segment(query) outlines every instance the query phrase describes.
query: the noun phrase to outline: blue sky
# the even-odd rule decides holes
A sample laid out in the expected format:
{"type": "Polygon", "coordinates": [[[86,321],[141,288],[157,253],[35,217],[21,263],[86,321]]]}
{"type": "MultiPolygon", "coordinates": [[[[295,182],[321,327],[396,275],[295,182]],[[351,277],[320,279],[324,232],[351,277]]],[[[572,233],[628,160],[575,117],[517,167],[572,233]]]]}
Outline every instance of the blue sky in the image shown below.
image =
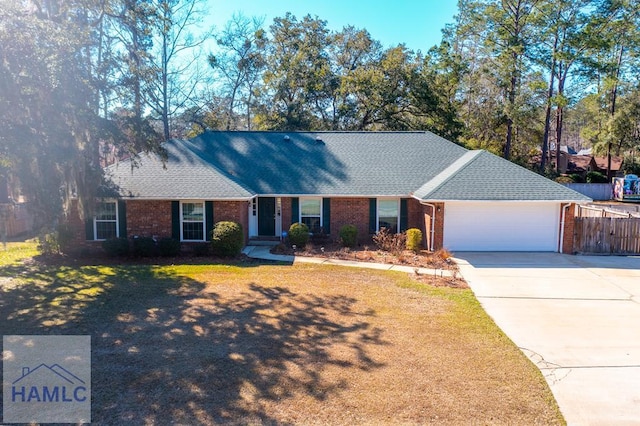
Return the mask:
{"type": "Polygon", "coordinates": [[[368,30],[373,39],[380,41],[384,47],[390,47],[404,42],[409,49],[426,51],[441,41],[441,31],[447,23],[453,23],[453,18],[457,11],[457,0],[406,0],[386,1],[363,0],[208,0],[208,21],[216,26],[220,31],[235,12],[240,12],[248,17],[265,17],[265,27],[269,27],[275,17],[282,17],[289,11],[299,19],[308,14],[327,21],[328,28],[338,31],[347,25],[368,30]]]}

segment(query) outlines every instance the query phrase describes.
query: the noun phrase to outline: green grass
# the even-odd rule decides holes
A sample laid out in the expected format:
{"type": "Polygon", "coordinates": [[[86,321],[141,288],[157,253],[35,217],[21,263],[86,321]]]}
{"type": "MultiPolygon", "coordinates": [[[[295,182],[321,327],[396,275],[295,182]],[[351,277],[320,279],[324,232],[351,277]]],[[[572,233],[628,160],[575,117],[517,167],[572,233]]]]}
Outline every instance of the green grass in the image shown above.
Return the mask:
{"type": "Polygon", "coordinates": [[[484,313],[470,290],[430,286],[414,281],[407,274],[314,265],[279,265],[259,264],[229,265],[69,265],[26,260],[34,252],[27,246],[11,246],[0,267],[0,333],[5,334],[88,334],[92,336],[92,420],[97,423],[178,423],[182,424],[247,423],[361,424],[418,423],[457,424],[563,424],[562,417],[541,374],[484,313]]]}
{"type": "Polygon", "coordinates": [[[34,241],[28,241],[26,242],[8,242],[5,248],[1,243],[0,246],[0,266],[5,266],[13,264],[25,259],[30,258],[38,254],[36,245],[34,241]]]}

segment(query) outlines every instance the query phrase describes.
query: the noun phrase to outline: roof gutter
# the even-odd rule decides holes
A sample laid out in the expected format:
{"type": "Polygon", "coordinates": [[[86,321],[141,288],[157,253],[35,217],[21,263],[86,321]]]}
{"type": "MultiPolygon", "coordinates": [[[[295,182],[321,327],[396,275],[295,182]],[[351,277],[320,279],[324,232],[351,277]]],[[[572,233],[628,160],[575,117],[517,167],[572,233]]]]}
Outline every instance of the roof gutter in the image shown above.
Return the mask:
{"type": "Polygon", "coordinates": [[[508,203],[512,202],[533,203],[563,203],[587,204],[591,201],[585,200],[537,200],[515,199],[496,200],[494,199],[426,199],[426,200],[412,194],[410,195],[419,201],[423,204],[427,202],[432,203],[440,203],[455,202],[460,203],[467,202],[465,203],[487,202],[508,203]]]}

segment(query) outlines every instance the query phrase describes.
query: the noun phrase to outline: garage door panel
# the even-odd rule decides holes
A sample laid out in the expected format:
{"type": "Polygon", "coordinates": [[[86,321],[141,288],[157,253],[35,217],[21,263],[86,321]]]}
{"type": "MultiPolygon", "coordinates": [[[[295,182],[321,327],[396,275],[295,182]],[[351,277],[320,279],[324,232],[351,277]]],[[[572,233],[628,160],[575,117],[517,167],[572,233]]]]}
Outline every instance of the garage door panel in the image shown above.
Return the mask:
{"type": "Polygon", "coordinates": [[[445,248],[456,251],[557,251],[560,206],[555,203],[491,202],[451,202],[445,204],[444,239],[445,248]]]}

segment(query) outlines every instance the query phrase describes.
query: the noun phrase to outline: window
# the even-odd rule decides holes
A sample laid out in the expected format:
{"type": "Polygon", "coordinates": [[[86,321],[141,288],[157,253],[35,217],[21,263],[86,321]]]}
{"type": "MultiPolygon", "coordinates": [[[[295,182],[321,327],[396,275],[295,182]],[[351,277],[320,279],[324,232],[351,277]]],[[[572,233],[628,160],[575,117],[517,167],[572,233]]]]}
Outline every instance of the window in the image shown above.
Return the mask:
{"type": "Polygon", "coordinates": [[[378,230],[384,227],[390,232],[394,234],[398,232],[399,216],[399,201],[396,199],[378,199],[378,230]]]}
{"type": "Polygon", "coordinates": [[[204,207],[204,202],[183,202],[181,205],[181,239],[184,241],[205,241],[204,207]]]}
{"type": "Polygon", "coordinates": [[[114,200],[107,202],[101,202],[96,205],[96,215],[94,218],[94,236],[95,240],[104,240],[118,237],[118,223],[117,204],[114,200]]]}
{"type": "Polygon", "coordinates": [[[322,207],[322,200],[318,198],[300,198],[300,222],[306,224],[311,232],[320,232],[322,224],[322,219],[321,215],[322,207]]]}

